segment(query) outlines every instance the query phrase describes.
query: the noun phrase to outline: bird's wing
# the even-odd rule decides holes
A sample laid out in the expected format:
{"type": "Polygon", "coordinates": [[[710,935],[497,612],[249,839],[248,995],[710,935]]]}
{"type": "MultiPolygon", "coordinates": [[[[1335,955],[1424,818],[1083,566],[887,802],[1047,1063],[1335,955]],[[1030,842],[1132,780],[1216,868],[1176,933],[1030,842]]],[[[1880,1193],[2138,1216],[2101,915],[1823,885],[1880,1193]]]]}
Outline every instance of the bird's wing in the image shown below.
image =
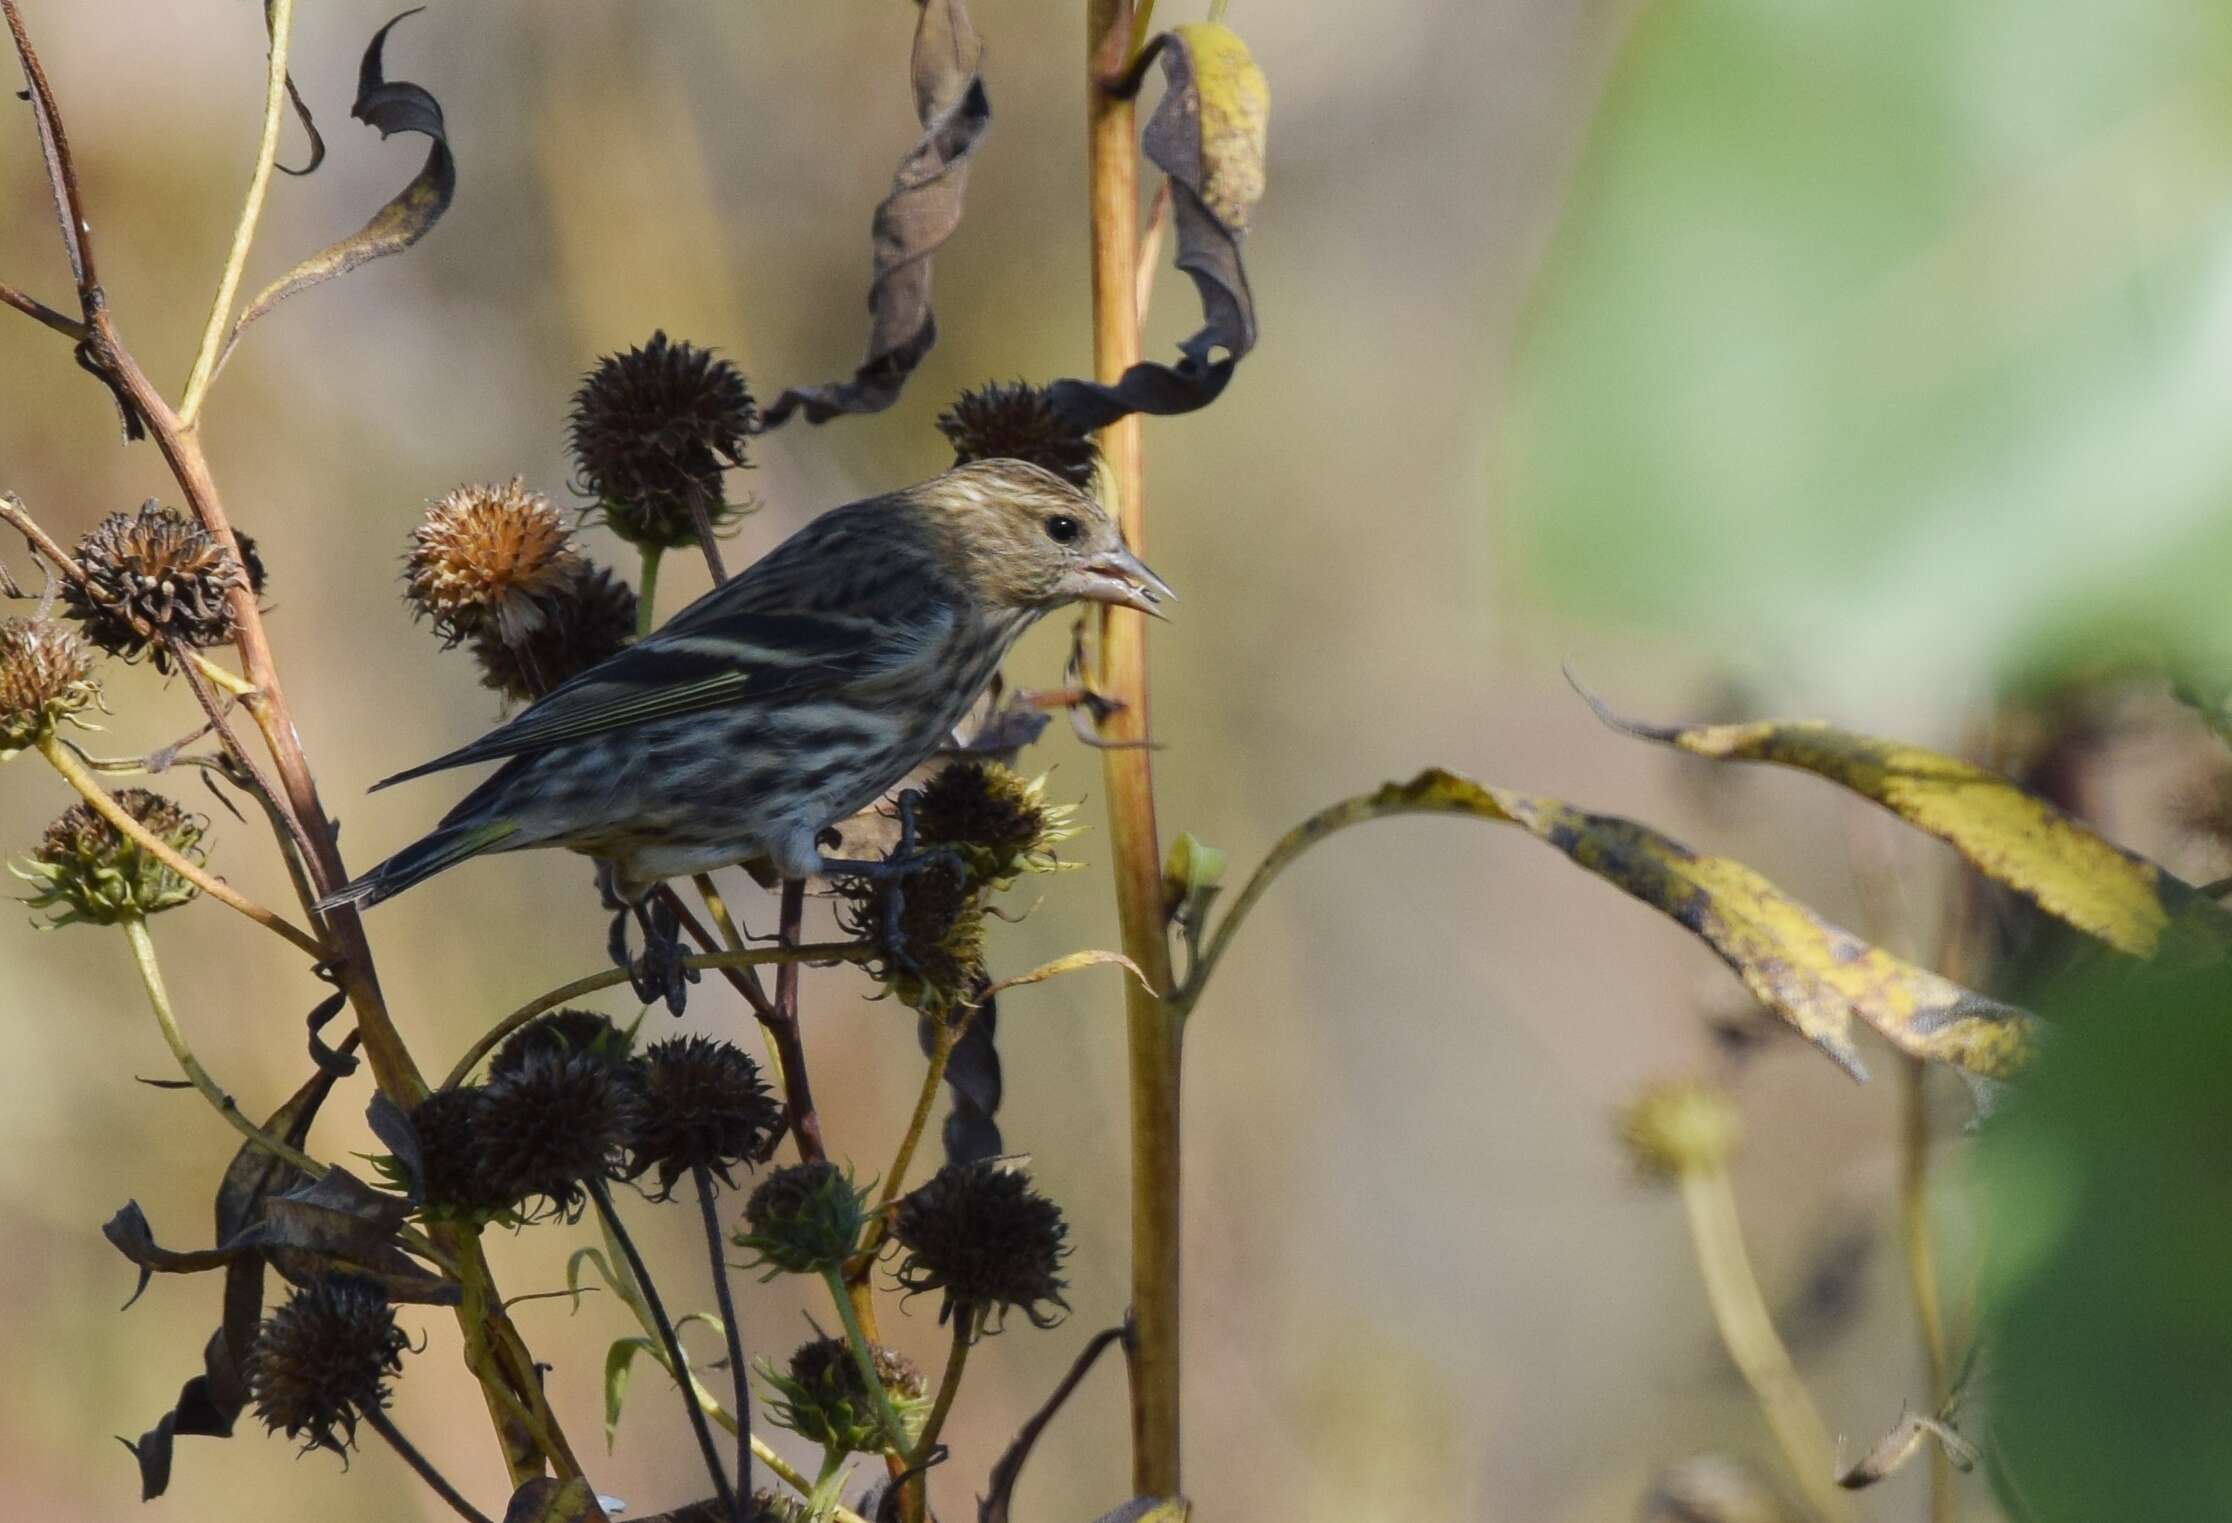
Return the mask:
{"type": "Polygon", "coordinates": [[[791,696],[894,673],[934,653],[959,616],[953,603],[927,595],[903,612],[889,609],[876,618],[828,613],[772,612],[737,606],[704,606],[738,585],[732,582],[651,635],[555,689],[506,724],[464,747],[380,781],[375,789],[440,770],[531,752],[611,730],[730,704],[791,696]]]}

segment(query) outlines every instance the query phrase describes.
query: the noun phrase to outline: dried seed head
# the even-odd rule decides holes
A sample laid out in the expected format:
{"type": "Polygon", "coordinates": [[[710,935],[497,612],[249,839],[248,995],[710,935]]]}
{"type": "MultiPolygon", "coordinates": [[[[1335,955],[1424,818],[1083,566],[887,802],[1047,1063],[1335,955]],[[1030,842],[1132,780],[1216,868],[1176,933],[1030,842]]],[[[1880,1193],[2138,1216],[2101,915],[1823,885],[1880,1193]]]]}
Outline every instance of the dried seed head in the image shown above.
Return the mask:
{"type": "Polygon", "coordinates": [[[843,900],[837,916],[848,933],[876,944],[879,955],[870,971],[907,1006],[927,1012],[943,1013],[968,997],[982,964],[984,912],[978,895],[960,872],[942,864],[899,879],[843,880],[836,886],[843,900]],[[888,906],[895,891],[900,897],[896,943],[889,938],[888,906]]]}
{"type": "Polygon", "coordinates": [[[450,645],[488,629],[504,640],[522,639],[542,627],[551,604],[560,599],[582,565],[565,522],[547,498],[526,488],[523,479],[516,476],[506,484],[462,484],[431,505],[412,535],[405,562],[406,596],[417,614],[430,619],[437,634],[450,645]]]}
{"type": "Polygon", "coordinates": [[[493,1194],[507,1202],[546,1202],[562,1216],[576,1212],[584,1201],[584,1181],[615,1175],[639,1114],[639,1097],[627,1067],[597,1053],[535,1046],[524,1053],[517,1064],[490,1078],[475,1123],[483,1173],[493,1194]]]}
{"type": "Polygon", "coordinates": [[[1732,1157],[1742,1138],[1741,1117],[1731,1096],[1718,1084],[1702,1079],[1675,1079],[1654,1084],[1637,1097],[1619,1116],[1619,1137],[1637,1171],[1648,1179],[1669,1180],[1688,1173],[1721,1168],[1732,1157]]]}
{"type": "MultiPolygon", "coordinates": [[[[758,1374],[774,1395],[769,1411],[771,1422],[838,1453],[877,1453],[888,1443],[877,1407],[865,1385],[859,1364],[850,1345],[843,1338],[821,1337],[800,1346],[789,1359],[787,1372],[778,1372],[765,1358],[757,1362],[758,1374]]],[[[920,1369],[903,1355],[877,1344],[869,1345],[878,1379],[910,1443],[918,1436],[929,1406],[927,1383],[920,1369]]]]}
{"type": "Polygon", "coordinates": [[[64,719],[71,719],[98,700],[99,688],[92,679],[93,655],[74,633],[52,620],[0,619],[0,762],[34,745],[64,719]]]}
{"type": "Polygon", "coordinates": [[[968,859],[972,875],[977,881],[1003,887],[1021,873],[1052,871],[1061,867],[1053,848],[1080,832],[1072,822],[1076,806],[1045,803],[1045,775],[1027,781],[997,762],[969,759],[943,767],[924,785],[915,814],[924,843],[954,847],[968,859]]]}
{"type": "Polygon", "coordinates": [[[853,1252],[866,1221],[866,1188],[855,1188],[850,1175],[825,1159],[791,1165],[774,1171],[752,1192],[744,1209],[748,1231],[736,1236],[735,1243],[758,1254],[752,1267],[767,1266],[770,1278],[777,1273],[816,1273],[842,1264],[853,1252]]]}
{"type": "Polygon", "coordinates": [[[497,1049],[488,1066],[491,1078],[518,1071],[533,1054],[586,1055],[616,1065],[625,1063],[632,1047],[632,1036],[600,1013],[568,1008],[541,1015],[511,1033],[497,1049]]]}
{"type": "Polygon", "coordinates": [[[130,662],[151,653],[158,671],[170,673],[173,664],[165,642],[173,639],[189,647],[217,646],[232,638],[233,620],[227,599],[231,588],[247,585],[241,565],[196,521],[151,499],[136,514],[112,513],[80,542],[75,552],[86,581],[68,581],[63,588],[64,609],[83,625],[86,637],[95,645],[130,662]]]}
{"type": "Polygon", "coordinates": [[[585,564],[544,606],[543,623],[516,639],[507,640],[487,626],[473,636],[472,652],[482,671],[482,684],[512,702],[530,702],[627,646],[634,637],[638,605],[636,593],[604,567],[585,564]]]}
{"type": "MultiPolygon", "coordinates": [[[[82,802],[54,821],[28,861],[10,866],[17,876],[37,886],[28,903],[35,909],[60,909],[49,923],[56,926],[80,922],[108,925],[150,915],[190,902],[200,891],[82,802]]],[[[153,791],[134,788],[117,792],[116,805],[159,840],[197,867],[205,858],[199,844],[208,823],[153,791]]]]}
{"type": "Polygon", "coordinates": [[[726,360],[688,343],[671,343],[661,330],[643,346],[602,358],[576,391],[570,423],[570,442],[578,473],[578,489],[598,500],[596,515],[620,537],[635,544],[679,549],[696,543],[693,502],[717,528],[740,515],[726,500],[723,469],[746,464],[746,447],[758,415],[744,376],[726,360]]]}
{"type": "Polygon", "coordinates": [[[656,1169],[661,1195],[669,1194],[681,1177],[703,1167],[733,1187],[729,1169],[738,1164],[751,1165],[782,1120],[782,1110],[768,1090],[753,1059],[732,1044],[694,1035],[667,1038],[651,1046],[637,1063],[637,1081],[644,1099],[631,1149],[628,1178],[656,1169]]]}
{"type": "Polygon", "coordinates": [[[1010,384],[994,382],[964,393],[937,419],[937,426],[956,450],[955,466],[991,458],[1015,458],[1040,466],[1085,491],[1093,482],[1099,452],[1090,437],[1074,428],[1055,411],[1044,388],[1020,381],[1010,384]]]}
{"type": "Polygon", "coordinates": [[[1013,1309],[1021,1310],[1037,1327],[1051,1326],[1067,1308],[1059,1268],[1068,1251],[1066,1222],[1058,1205],[1033,1191],[1024,1171],[986,1161],[948,1165],[898,1203],[892,1231],[905,1251],[896,1276],[908,1293],[941,1292],[941,1322],[961,1307],[963,1316],[981,1312],[996,1318],[1013,1309]]]}
{"type": "Polygon", "coordinates": [[[396,1325],[393,1310],[379,1285],[353,1275],[324,1276],[299,1289],[261,1328],[248,1359],[246,1372],[257,1415],[270,1430],[304,1442],[304,1446],[343,1451],[353,1443],[358,1417],[387,1405],[389,1378],[398,1373],[409,1342],[396,1325]]]}
{"type": "Polygon", "coordinates": [[[430,1217],[480,1222],[505,1212],[516,1200],[490,1179],[479,1125],[487,1104],[486,1092],[479,1086],[434,1091],[409,1114],[419,1147],[424,1212],[430,1217]]]}

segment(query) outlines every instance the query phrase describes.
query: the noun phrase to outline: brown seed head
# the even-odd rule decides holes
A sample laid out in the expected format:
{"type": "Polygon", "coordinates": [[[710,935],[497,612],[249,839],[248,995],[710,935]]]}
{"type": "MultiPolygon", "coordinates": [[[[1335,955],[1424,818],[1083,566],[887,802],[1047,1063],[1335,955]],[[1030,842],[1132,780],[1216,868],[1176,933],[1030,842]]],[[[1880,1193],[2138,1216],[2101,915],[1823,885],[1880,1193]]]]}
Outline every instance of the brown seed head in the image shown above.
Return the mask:
{"type": "Polygon", "coordinates": [[[585,562],[545,606],[542,624],[510,641],[485,626],[472,637],[472,652],[481,669],[483,685],[502,695],[507,702],[530,702],[624,648],[634,638],[638,606],[636,592],[603,567],[585,562]]]}
{"type": "Polygon", "coordinates": [[[726,500],[723,470],[746,464],[746,447],[758,416],[745,379],[733,364],[689,343],[672,343],[661,330],[641,347],[604,357],[584,379],[574,398],[569,431],[579,490],[598,499],[597,514],[620,538],[638,544],[677,549],[696,543],[693,502],[717,528],[739,514],[726,500]]]}
{"type": "MultiPolygon", "coordinates": [[[[150,915],[190,902],[200,891],[83,803],[71,807],[50,826],[29,860],[11,867],[17,876],[37,886],[28,903],[35,909],[58,909],[50,923],[57,926],[80,922],[107,925],[150,915]]],[[[199,845],[207,823],[158,793],[136,788],[118,791],[114,801],[128,815],[181,856],[198,865],[204,858],[199,845]]]]}
{"type": "Polygon", "coordinates": [[[1052,406],[1044,388],[1020,381],[1010,384],[995,382],[965,392],[937,419],[937,426],[956,450],[956,466],[991,458],[1019,459],[1043,468],[1082,490],[1092,485],[1099,454],[1091,438],[1062,419],[1052,406]]]}
{"type": "Polygon", "coordinates": [[[98,686],[92,679],[93,655],[74,633],[52,620],[0,619],[0,761],[34,744],[60,721],[73,717],[98,700],[98,686]]]}
{"type": "Polygon", "coordinates": [[[406,596],[418,614],[430,618],[437,633],[450,645],[487,629],[506,639],[522,638],[543,626],[550,605],[559,599],[582,565],[559,511],[545,497],[526,488],[521,477],[505,484],[463,484],[433,504],[413,532],[405,568],[406,596]]]}
{"type": "Polygon", "coordinates": [[[173,668],[165,641],[174,640],[193,648],[224,644],[234,633],[228,598],[230,590],[247,582],[239,563],[196,521],[151,499],[136,514],[112,513],[80,542],[75,552],[86,581],[69,581],[63,587],[63,605],[93,644],[130,662],[150,653],[158,670],[167,673],[173,668]]]}

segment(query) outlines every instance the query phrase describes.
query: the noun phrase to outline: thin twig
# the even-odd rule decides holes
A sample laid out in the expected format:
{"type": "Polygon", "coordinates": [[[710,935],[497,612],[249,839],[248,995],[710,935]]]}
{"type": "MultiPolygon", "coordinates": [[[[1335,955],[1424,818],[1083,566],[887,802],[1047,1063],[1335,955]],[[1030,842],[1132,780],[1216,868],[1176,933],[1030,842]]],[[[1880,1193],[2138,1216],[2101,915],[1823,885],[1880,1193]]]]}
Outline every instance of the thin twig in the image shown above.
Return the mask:
{"type": "Polygon", "coordinates": [[[910,1120],[883,1184],[862,1247],[847,1264],[847,1280],[855,1282],[864,1279],[888,1235],[893,1205],[903,1191],[905,1181],[937,1097],[953,1049],[966,1027],[966,1015],[956,1019],[935,1021],[932,1050],[910,1120]]]}
{"type": "Polygon", "coordinates": [[[113,800],[70,750],[50,733],[37,742],[40,753],[104,820],[163,865],[211,897],[279,935],[317,960],[327,957],[327,950],[318,940],[283,917],[243,895],[196,865],[148,830],[113,800]]]}
{"type": "Polygon", "coordinates": [[[286,86],[294,0],[266,0],[269,53],[266,95],[262,126],[252,173],[205,328],[177,412],[179,427],[192,431],[215,371],[219,353],[260,217],[277,154],[282,125],[288,107],[286,86]]]}
{"type": "MultiPolygon", "coordinates": [[[[453,1089],[464,1083],[489,1051],[521,1025],[576,998],[629,982],[629,971],[613,967],[553,989],[511,1012],[475,1041],[442,1082],[442,1089],[453,1089]]],[[[684,968],[719,969],[775,963],[826,962],[863,962],[874,955],[873,949],[858,942],[833,942],[704,954],[681,959],[684,968]]]]}
{"type": "Polygon", "coordinates": [[[0,284],[0,305],[11,307],[29,316],[55,331],[81,342],[88,331],[86,325],[44,304],[11,286],[0,284]]]}
{"type": "Polygon", "coordinates": [[[983,1316],[975,1305],[964,1303],[952,1308],[952,1335],[946,1364],[934,1402],[910,1458],[910,1467],[918,1472],[927,1465],[953,1405],[970,1350],[976,1340],[983,1316]]]}
{"type": "MultiPolygon", "coordinates": [[[[688,1368],[679,1339],[640,1254],[621,1221],[603,1178],[592,1175],[584,1182],[610,1234],[619,1245],[656,1326],[659,1337],[678,1373],[688,1368]]],[[[714,1445],[705,1412],[699,1401],[694,1382],[680,1378],[676,1376],[701,1453],[725,1513],[733,1518],[739,1515],[737,1498],[714,1445]]]]}
{"type": "Polygon", "coordinates": [[[363,1420],[388,1443],[419,1477],[449,1506],[469,1523],[492,1523],[489,1518],[471,1505],[423,1455],[402,1435],[384,1409],[376,1405],[366,1403],[361,1412],[363,1420]]]}
{"type": "Polygon", "coordinates": [[[655,600],[663,549],[657,544],[648,542],[642,545],[635,633],[639,640],[650,633],[656,625],[655,600]]]}
{"type": "Polygon", "coordinates": [[[706,1239],[718,1310],[721,1318],[734,1387],[737,1448],[737,1506],[732,1515],[735,1523],[747,1523],[747,1509],[740,1501],[750,1494],[751,1431],[747,1364],[723,1246],[723,1238],[714,1204],[714,1189],[710,1168],[698,1163],[692,1170],[706,1239]]]}
{"type": "Polygon", "coordinates": [[[853,1297],[844,1279],[841,1267],[832,1265],[823,1268],[823,1278],[835,1303],[851,1353],[864,1384],[864,1389],[884,1429],[887,1452],[904,1457],[909,1451],[908,1435],[876,1368],[873,1343],[865,1330],[853,1297]]]}
{"type": "Polygon", "coordinates": [[[182,1072],[209,1104],[243,1137],[311,1177],[322,1177],[327,1167],[252,1122],[195,1057],[180,1028],[161,973],[153,943],[144,919],[134,914],[121,922],[132,950],[134,961],[162,1034],[182,1072]]]}
{"type": "MultiPolygon", "coordinates": [[[[1927,1105],[1927,1063],[1909,1056],[1901,1063],[1900,1211],[1909,1277],[1929,1385],[1929,1411],[1942,1414],[1949,1396],[1951,1370],[1938,1284],[1929,1190],[1930,1126],[1927,1105]]],[[[1931,1446],[1928,1477],[1930,1523],[1956,1523],[1960,1503],[1954,1483],[1952,1457],[1943,1443],[1931,1446]]]]}
{"type": "MultiPolygon", "coordinates": [[[[789,1130],[802,1161],[811,1162],[826,1158],[826,1150],[812,1093],[799,1024],[799,958],[780,962],[776,972],[775,1019],[767,1026],[779,1049],[778,1076],[783,1088],[789,1130]]],[[[801,945],[805,885],[802,879],[786,879],[781,887],[777,945],[788,951],[801,945]]]]}

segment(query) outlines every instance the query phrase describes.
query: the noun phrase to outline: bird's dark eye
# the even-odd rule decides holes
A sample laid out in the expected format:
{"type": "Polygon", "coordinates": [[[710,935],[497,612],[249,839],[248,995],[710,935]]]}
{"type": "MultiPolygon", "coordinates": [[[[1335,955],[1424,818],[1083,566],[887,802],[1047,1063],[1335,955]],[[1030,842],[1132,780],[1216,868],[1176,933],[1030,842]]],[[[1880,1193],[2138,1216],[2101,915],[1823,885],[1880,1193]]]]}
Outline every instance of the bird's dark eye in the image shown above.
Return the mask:
{"type": "Polygon", "coordinates": [[[1045,529],[1051,539],[1058,544],[1066,545],[1075,542],[1082,532],[1080,523],[1073,517],[1065,515],[1052,515],[1045,520],[1045,529]]]}

